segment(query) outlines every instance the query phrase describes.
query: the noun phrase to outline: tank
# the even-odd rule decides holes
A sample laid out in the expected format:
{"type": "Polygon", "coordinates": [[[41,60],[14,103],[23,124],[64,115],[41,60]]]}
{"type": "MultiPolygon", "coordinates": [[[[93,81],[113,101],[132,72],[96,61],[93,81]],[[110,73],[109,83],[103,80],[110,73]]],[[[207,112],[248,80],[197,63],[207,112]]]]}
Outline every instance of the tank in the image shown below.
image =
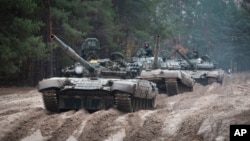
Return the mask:
{"type": "Polygon", "coordinates": [[[79,109],[84,108],[84,109],[94,111],[103,109],[116,108],[123,112],[132,112],[137,111],[143,109],[152,109],[154,106],[154,100],[158,93],[158,90],[155,83],[149,81],[137,79],[131,79],[109,78],[102,78],[102,70],[99,65],[96,66],[90,63],[77,54],[75,51],[53,34],[51,34],[50,38],[58,43],[60,48],[65,51],[66,54],[76,61],[85,68],[88,72],[88,76],[84,77],[54,77],[46,79],[41,80],[38,84],[38,91],[42,94],[44,105],[47,110],[51,112],[59,112],[63,110],[79,109]]]}
{"type": "MultiPolygon", "coordinates": [[[[145,56],[140,58],[138,57],[131,63],[129,65],[133,72],[134,71],[138,73],[138,74],[137,78],[150,81],[156,83],[157,86],[160,92],[168,94],[170,96],[175,95],[180,93],[193,91],[194,79],[191,78],[191,75],[181,70],[174,69],[170,69],[167,65],[167,60],[161,57],[159,57],[159,52],[160,48],[159,44],[160,36],[157,36],[157,40],[155,49],[154,53],[154,57],[145,57],[145,56]]],[[[180,67],[178,63],[176,67],[180,67]]]]}
{"type": "Polygon", "coordinates": [[[209,57],[207,55],[195,58],[189,58],[185,56],[178,50],[175,51],[184,59],[180,62],[180,63],[182,70],[184,70],[194,78],[196,82],[202,84],[202,85],[206,85],[211,84],[215,82],[222,84],[223,82],[224,75],[224,71],[222,69],[218,68],[217,69],[217,64],[211,61],[209,57]]]}
{"type": "MultiPolygon", "coordinates": [[[[124,60],[124,56],[123,54],[119,52],[115,52],[111,54],[109,58],[101,59],[99,57],[98,52],[100,52],[100,44],[97,38],[88,38],[87,39],[86,38],[81,46],[81,57],[93,66],[98,70],[102,70],[100,74],[102,77],[106,77],[127,78],[134,78],[133,74],[131,73],[130,69],[128,69],[125,61],[124,60]]],[[[75,77],[77,78],[86,77],[90,74],[88,74],[88,69],[86,68],[77,61],[72,65],[61,70],[62,74],[61,76],[70,77],[75,77]]]]}

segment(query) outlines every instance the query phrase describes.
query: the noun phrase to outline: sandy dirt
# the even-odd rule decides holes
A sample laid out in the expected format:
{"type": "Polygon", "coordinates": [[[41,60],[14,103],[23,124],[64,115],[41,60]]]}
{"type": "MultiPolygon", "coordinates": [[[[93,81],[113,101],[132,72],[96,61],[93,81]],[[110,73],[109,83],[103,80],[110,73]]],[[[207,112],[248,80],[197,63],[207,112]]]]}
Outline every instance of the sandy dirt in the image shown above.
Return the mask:
{"type": "Polygon", "coordinates": [[[163,94],[157,96],[154,110],[143,110],[132,113],[124,113],[120,112],[115,109],[103,110],[92,113],[89,113],[83,109],[76,111],[73,110],[65,112],[54,114],[47,112],[44,108],[41,95],[35,88],[0,88],[0,141],[15,141],[19,140],[24,141],[64,141],[128,141],[185,141],[189,140],[198,141],[229,141],[229,128],[231,124],[250,124],[250,73],[242,73],[226,77],[222,85],[216,83],[208,86],[204,86],[196,84],[193,92],[185,93],[169,97],[163,94]]]}

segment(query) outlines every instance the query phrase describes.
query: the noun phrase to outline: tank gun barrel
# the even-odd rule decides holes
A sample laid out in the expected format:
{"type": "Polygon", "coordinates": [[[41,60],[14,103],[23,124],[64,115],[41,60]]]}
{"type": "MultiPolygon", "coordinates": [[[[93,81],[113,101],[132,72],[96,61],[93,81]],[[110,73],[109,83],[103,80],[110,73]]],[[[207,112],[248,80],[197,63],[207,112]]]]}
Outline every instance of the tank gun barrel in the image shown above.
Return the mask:
{"type": "Polygon", "coordinates": [[[192,69],[196,69],[195,68],[194,64],[189,61],[177,48],[176,52],[186,61],[187,61],[187,62],[191,67],[192,69]]]}
{"type": "Polygon", "coordinates": [[[153,67],[152,65],[153,69],[158,69],[158,60],[160,47],[159,43],[160,41],[160,37],[158,34],[156,40],[156,45],[154,53],[154,58],[153,67]]]}
{"type": "Polygon", "coordinates": [[[77,61],[82,65],[87,68],[90,73],[94,73],[95,72],[95,68],[85,60],[76,53],[71,47],[66,44],[55,35],[53,34],[51,34],[50,37],[50,39],[55,41],[59,44],[60,48],[62,48],[64,52],[68,54],[70,57],[76,61],[77,61]]]}

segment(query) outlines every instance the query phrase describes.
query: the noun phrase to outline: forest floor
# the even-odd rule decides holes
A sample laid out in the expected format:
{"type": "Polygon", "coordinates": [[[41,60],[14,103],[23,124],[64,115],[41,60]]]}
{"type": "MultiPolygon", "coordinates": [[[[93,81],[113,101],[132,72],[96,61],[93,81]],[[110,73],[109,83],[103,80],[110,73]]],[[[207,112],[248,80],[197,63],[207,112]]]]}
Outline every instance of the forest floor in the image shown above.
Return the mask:
{"type": "Polygon", "coordinates": [[[193,92],[189,92],[169,97],[164,94],[157,96],[154,110],[142,110],[132,113],[126,113],[120,112],[115,109],[103,110],[92,113],[82,110],[75,111],[73,110],[54,114],[47,112],[44,108],[41,95],[36,88],[0,88],[0,141],[14,141],[18,140],[25,141],[43,141],[47,140],[56,141],[62,140],[73,141],[117,141],[121,140],[128,141],[185,141],[189,140],[196,141],[229,141],[229,135],[230,125],[235,124],[250,124],[250,73],[241,73],[226,77],[222,85],[216,83],[206,86],[196,84],[193,92]]]}

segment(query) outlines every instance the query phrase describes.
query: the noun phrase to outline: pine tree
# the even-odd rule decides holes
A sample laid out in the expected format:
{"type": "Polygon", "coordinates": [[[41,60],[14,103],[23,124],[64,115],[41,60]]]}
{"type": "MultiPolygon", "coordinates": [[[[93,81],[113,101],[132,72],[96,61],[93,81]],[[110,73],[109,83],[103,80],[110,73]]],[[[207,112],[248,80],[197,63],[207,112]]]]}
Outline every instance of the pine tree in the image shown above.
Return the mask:
{"type": "Polygon", "coordinates": [[[30,68],[32,65],[32,60],[43,57],[45,53],[45,46],[42,40],[41,36],[38,35],[40,28],[43,24],[39,19],[34,18],[35,14],[35,10],[37,9],[37,5],[35,2],[28,0],[24,0],[18,4],[16,1],[0,0],[0,21],[1,19],[0,28],[0,63],[1,65],[0,70],[1,78],[1,82],[7,83],[11,81],[15,82],[14,79],[22,79],[19,81],[26,81],[26,79],[32,69],[30,68]]]}

